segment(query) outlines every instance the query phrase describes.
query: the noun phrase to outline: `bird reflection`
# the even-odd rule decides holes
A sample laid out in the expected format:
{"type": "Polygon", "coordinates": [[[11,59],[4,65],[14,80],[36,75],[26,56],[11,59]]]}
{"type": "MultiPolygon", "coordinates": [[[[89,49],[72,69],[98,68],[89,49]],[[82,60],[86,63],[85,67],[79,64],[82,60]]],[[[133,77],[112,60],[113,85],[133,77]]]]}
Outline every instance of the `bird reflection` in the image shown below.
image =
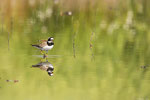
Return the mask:
{"type": "Polygon", "coordinates": [[[32,67],[39,68],[42,70],[43,70],[47,71],[49,76],[53,76],[54,67],[53,66],[50,62],[49,63],[47,59],[45,62],[42,62],[42,61],[39,63],[35,65],[32,65],[32,67]]]}

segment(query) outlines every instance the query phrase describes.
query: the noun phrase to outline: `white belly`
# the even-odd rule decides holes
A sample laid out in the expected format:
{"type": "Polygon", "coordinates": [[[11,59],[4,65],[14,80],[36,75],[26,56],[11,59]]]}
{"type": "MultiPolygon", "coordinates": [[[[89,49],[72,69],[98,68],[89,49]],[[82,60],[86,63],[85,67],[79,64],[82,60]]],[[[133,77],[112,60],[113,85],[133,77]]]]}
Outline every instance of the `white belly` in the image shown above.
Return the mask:
{"type": "Polygon", "coordinates": [[[46,50],[51,50],[53,48],[53,44],[52,46],[46,46],[42,48],[43,50],[48,51],[46,50]]]}

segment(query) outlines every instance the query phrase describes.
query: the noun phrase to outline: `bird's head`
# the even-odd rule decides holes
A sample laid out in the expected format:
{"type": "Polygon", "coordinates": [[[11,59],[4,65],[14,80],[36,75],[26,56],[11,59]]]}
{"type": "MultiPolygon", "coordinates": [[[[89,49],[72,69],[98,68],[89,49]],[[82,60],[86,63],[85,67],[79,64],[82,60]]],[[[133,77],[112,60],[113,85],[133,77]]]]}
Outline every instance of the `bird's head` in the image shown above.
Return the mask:
{"type": "Polygon", "coordinates": [[[53,41],[55,39],[53,37],[49,37],[48,40],[49,41],[53,41]]]}
{"type": "Polygon", "coordinates": [[[53,72],[54,68],[50,68],[50,66],[47,70],[47,71],[49,75],[49,76],[53,76],[53,72]]]}

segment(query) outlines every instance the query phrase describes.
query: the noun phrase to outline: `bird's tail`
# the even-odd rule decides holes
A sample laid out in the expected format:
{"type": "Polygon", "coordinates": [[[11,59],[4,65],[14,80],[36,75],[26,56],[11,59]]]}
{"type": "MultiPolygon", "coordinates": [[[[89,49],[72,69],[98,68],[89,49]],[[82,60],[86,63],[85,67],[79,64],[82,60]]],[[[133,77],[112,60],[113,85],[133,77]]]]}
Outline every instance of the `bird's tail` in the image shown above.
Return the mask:
{"type": "Polygon", "coordinates": [[[36,64],[38,65],[32,65],[32,67],[40,67],[40,65],[36,64]]]}
{"type": "Polygon", "coordinates": [[[38,45],[34,45],[30,44],[34,47],[40,48],[40,46],[38,45]]]}

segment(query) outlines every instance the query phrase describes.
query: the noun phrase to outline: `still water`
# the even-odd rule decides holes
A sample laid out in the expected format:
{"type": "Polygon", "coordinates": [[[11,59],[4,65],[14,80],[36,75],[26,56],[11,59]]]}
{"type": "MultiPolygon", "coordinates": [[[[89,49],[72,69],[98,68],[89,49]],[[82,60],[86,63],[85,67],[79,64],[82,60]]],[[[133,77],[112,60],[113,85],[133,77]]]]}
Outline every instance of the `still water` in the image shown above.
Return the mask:
{"type": "Polygon", "coordinates": [[[108,15],[102,16],[100,10],[95,10],[88,8],[88,12],[81,11],[71,12],[62,12],[58,5],[48,5],[44,3],[39,6],[38,4],[27,9],[29,10],[21,9],[18,14],[11,16],[1,8],[0,35],[0,100],[150,100],[150,62],[149,64],[150,56],[150,33],[148,24],[144,21],[143,23],[134,20],[136,24],[132,23],[133,11],[127,11],[123,18],[114,19],[110,21],[104,17],[108,15]],[[31,46],[31,44],[36,44],[41,39],[47,39],[50,37],[54,37],[54,48],[48,52],[48,56],[45,60],[39,50],[31,46]],[[38,68],[31,67],[39,63],[47,63],[54,67],[53,76],[49,76],[47,72],[38,68]],[[46,15],[43,15],[46,10],[46,15]]]}
{"type": "MultiPolygon", "coordinates": [[[[107,43],[104,41],[95,43],[91,49],[88,45],[86,48],[86,41],[82,44],[76,44],[75,53],[75,57],[73,48],[66,45],[72,45],[72,41],[65,43],[63,43],[65,37],[59,37],[55,36],[55,45],[53,49],[48,52],[47,60],[42,58],[44,56],[40,54],[40,51],[30,45],[34,40],[28,41],[26,37],[19,37],[23,39],[17,41],[13,41],[13,37],[10,41],[9,51],[7,45],[2,45],[1,50],[1,54],[0,58],[1,62],[0,72],[0,97],[3,100],[18,100],[22,99],[35,100],[39,100],[43,99],[46,100],[51,99],[60,100],[71,100],[69,99],[77,100],[101,100],[99,99],[108,100],[124,100],[150,100],[148,99],[143,99],[144,98],[149,98],[149,89],[150,73],[148,63],[149,62],[145,63],[145,57],[137,58],[138,53],[141,53],[141,51],[136,50],[134,51],[130,50],[134,47],[130,46],[120,51],[116,48],[110,47],[109,46],[104,47],[107,43]],[[54,76],[49,76],[46,71],[38,69],[31,66],[41,62],[45,62],[47,61],[54,66],[54,76]],[[143,62],[138,62],[140,58],[143,62]],[[18,80],[18,82],[14,82],[14,80],[18,80]],[[10,80],[9,82],[6,80],[10,80]],[[143,98],[139,99],[138,98],[143,98]]],[[[108,46],[110,42],[108,40],[108,46]]],[[[2,42],[6,44],[8,42],[2,42]]],[[[80,43],[80,38],[78,42],[80,43]]],[[[143,49],[142,53],[144,53],[143,49]]]]}

